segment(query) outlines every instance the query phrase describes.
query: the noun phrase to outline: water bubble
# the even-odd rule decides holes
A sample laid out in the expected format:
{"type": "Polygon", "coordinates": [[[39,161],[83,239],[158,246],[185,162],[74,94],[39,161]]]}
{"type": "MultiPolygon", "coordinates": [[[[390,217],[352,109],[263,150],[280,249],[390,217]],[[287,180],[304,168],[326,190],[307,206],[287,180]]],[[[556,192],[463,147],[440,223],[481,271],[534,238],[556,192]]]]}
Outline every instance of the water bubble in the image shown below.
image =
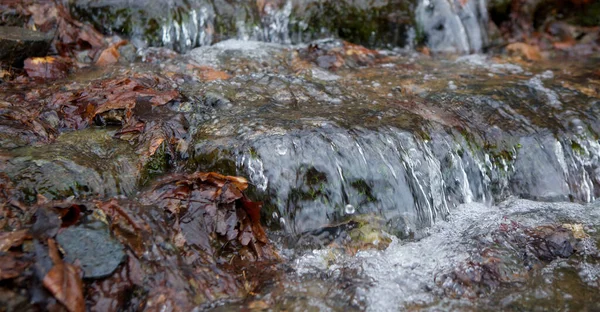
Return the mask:
{"type": "Polygon", "coordinates": [[[279,217],[277,212],[273,212],[272,216],[274,220],[275,219],[279,219],[277,218],[279,217]]]}
{"type": "Polygon", "coordinates": [[[281,144],[278,144],[276,147],[276,151],[279,155],[283,156],[287,154],[287,148],[281,144]]]}
{"type": "Polygon", "coordinates": [[[284,218],[282,217],[279,219],[280,225],[284,227],[286,224],[286,222],[284,218]]]}
{"type": "Polygon", "coordinates": [[[354,214],[356,210],[354,206],[350,204],[349,204],[345,206],[345,213],[348,214],[354,214]]]}

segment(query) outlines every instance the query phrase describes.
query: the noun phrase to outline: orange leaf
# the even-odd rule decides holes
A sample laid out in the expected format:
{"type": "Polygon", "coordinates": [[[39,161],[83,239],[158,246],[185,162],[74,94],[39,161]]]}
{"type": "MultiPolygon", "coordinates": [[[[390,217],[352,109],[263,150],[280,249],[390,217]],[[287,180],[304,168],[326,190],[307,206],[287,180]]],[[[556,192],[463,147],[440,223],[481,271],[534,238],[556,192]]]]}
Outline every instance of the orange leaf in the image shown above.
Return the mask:
{"type": "Polygon", "coordinates": [[[509,53],[516,54],[528,60],[533,61],[538,61],[542,59],[538,46],[534,46],[524,43],[518,42],[509,44],[506,48],[509,53]]]}
{"type": "Polygon", "coordinates": [[[118,50],[116,45],[113,45],[102,51],[96,62],[97,67],[98,66],[105,66],[117,63],[120,57],[120,54],[118,50]]]}
{"type": "Polygon", "coordinates": [[[83,293],[83,284],[81,277],[80,269],[76,266],[63,262],[59,254],[56,242],[52,239],[48,239],[49,254],[54,264],[54,265],[46,275],[43,280],[43,284],[54,296],[61,303],[71,312],[80,312],[85,311],[85,303],[83,293]]]}

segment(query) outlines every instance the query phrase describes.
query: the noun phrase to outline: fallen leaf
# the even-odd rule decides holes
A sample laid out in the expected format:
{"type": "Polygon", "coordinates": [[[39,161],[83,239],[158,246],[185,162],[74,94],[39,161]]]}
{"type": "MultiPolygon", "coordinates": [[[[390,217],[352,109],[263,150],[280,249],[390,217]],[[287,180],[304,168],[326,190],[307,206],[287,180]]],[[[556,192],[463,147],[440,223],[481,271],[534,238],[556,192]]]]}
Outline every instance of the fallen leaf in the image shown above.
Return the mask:
{"type": "Polygon", "coordinates": [[[0,232],[0,252],[7,252],[10,248],[20,246],[24,240],[30,237],[28,234],[28,230],[25,229],[12,232],[0,232]]]}
{"type": "Polygon", "coordinates": [[[105,49],[100,53],[100,55],[96,61],[96,66],[105,66],[117,63],[120,57],[120,54],[117,48],[126,43],[126,41],[122,41],[118,43],[113,45],[112,45],[105,49]]]}
{"type": "Polygon", "coordinates": [[[248,215],[250,219],[253,233],[257,240],[263,243],[267,243],[268,239],[264,230],[260,222],[260,211],[262,206],[262,202],[253,202],[249,200],[245,195],[240,199],[244,209],[248,215]]]}
{"type": "Polygon", "coordinates": [[[0,254],[0,281],[7,279],[11,279],[19,276],[31,263],[31,262],[25,259],[21,255],[9,254],[0,254]]]}
{"type": "Polygon", "coordinates": [[[65,78],[68,74],[70,66],[70,62],[65,59],[57,57],[48,56],[46,57],[37,57],[29,58],[24,61],[24,67],[29,77],[35,78],[50,79],[58,79],[65,78]]]}
{"type": "Polygon", "coordinates": [[[571,38],[570,40],[567,40],[559,42],[554,42],[553,45],[554,48],[564,50],[573,47],[576,43],[576,41],[575,40],[571,38]]]}
{"type": "Polygon", "coordinates": [[[512,43],[507,46],[506,49],[509,53],[514,54],[531,61],[538,61],[542,59],[538,46],[533,46],[525,43],[517,42],[516,43],[512,43]]]}
{"type": "Polygon", "coordinates": [[[216,70],[215,68],[208,66],[204,66],[192,64],[188,64],[187,67],[188,70],[193,70],[201,80],[207,82],[217,80],[225,80],[230,78],[231,76],[227,73],[223,71],[216,70]]]}
{"type": "Polygon", "coordinates": [[[43,284],[53,295],[61,303],[71,312],[80,312],[85,311],[85,303],[83,293],[83,283],[81,279],[81,274],[80,270],[77,266],[63,262],[60,256],[56,242],[52,239],[48,239],[49,254],[54,264],[54,265],[43,279],[43,284]]]}
{"type": "Polygon", "coordinates": [[[225,185],[226,182],[230,182],[234,184],[240,191],[244,191],[248,186],[248,182],[246,178],[240,177],[230,176],[226,176],[213,172],[206,173],[202,172],[198,172],[193,174],[195,178],[199,178],[202,181],[206,181],[212,183],[217,186],[221,187],[225,185]]]}
{"type": "Polygon", "coordinates": [[[586,233],[585,232],[582,224],[564,224],[561,226],[572,231],[575,238],[580,239],[588,238],[590,236],[586,233]]]}

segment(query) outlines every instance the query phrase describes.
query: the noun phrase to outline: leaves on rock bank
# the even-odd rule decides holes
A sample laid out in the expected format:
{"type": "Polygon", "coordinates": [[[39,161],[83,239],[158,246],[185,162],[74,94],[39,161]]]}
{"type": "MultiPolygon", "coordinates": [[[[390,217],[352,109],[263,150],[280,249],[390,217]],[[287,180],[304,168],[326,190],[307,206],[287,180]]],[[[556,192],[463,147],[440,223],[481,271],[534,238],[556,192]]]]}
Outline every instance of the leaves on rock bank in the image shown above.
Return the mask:
{"type": "Polygon", "coordinates": [[[251,258],[262,259],[276,259],[277,257],[271,247],[260,223],[260,203],[252,202],[245,197],[242,192],[248,185],[247,179],[239,177],[225,176],[215,173],[196,173],[185,175],[172,175],[159,180],[156,186],[148,198],[177,217],[176,225],[180,228],[186,243],[205,252],[210,255],[220,252],[225,248],[248,248],[255,255],[251,258]]]}
{"type": "MultiPolygon", "coordinates": [[[[227,176],[212,172],[197,172],[189,174],[173,174],[164,177],[135,199],[114,198],[108,201],[82,201],[71,198],[61,201],[51,201],[40,196],[37,203],[22,208],[31,212],[32,218],[17,231],[0,233],[0,280],[23,293],[29,298],[34,295],[33,290],[42,286],[51,292],[36,299],[43,306],[51,307],[59,302],[70,311],[81,311],[90,307],[114,310],[127,306],[151,310],[169,304],[176,310],[189,310],[195,306],[222,298],[240,299],[265,281],[265,276],[276,277],[279,257],[269,242],[260,223],[260,203],[252,202],[241,192],[248,188],[248,181],[241,177],[227,176]]],[[[13,204],[4,203],[0,208],[5,209],[13,204]]]]}

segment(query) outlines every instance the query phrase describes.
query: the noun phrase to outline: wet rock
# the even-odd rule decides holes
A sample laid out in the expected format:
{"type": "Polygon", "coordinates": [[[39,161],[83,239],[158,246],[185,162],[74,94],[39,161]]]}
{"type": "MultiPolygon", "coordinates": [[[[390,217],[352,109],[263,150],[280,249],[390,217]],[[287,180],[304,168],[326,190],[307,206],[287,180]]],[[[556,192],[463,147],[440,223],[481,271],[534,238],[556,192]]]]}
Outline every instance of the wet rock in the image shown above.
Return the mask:
{"type": "Polygon", "coordinates": [[[16,183],[15,188],[20,191],[27,200],[34,201],[37,194],[41,194],[49,199],[62,199],[72,196],[109,196],[119,194],[132,194],[140,175],[139,160],[133,149],[128,143],[111,138],[111,133],[104,130],[90,130],[62,134],[55,143],[38,148],[26,147],[10,151],[12,159],[0,163],[3,169],[16,183]],[[60,175],[60,179],[55,178],[60,175]]]}
{"type": "Polygon", "coordinates": [[[212,43],[214,30],[214,11],[208,0],[185,1],[177,0],[166,1],[146,0],[133,3],[126,1],[104,1],[76,0],[70,2],[70,9],[73,15],[81,20],[86,20],[90,22],[98,29],[109,34],[115,32],[126,35],[131,37],[133,42],[152,45],[165,46],[178,51],[184,52],[194,47],[212,43]]]}
{"type": "Polygon", "coordinates": [[[161,45],[183,52],[198,46],[205,46],[217,41],[233,38],[247,40],[256,40],[280,43],[300,43],[321,38],[335,36],[357,43],[372,46],[403,46],[411,44],[414,23],[412,10],[416,1],[383,0],[377,1],[315,1],[311,0],[238,2],[220,0],[168,1],[145,0],[132,5],[125,1],[103,1],[75,0],[70,3],[71,12],[81,19],[89,21],[106,33],[118,32],[132,37],[134,42],[145,42],[151,45],[161,45]]]}
{"type": "Polygon", "coordinates": [[[233,105],[232,104],[230,100],[219,94],[215,93],[207,93],[204,95],[204,99],[205,105],[219,110],[229,108],[233,105]]]}
{"type": "Polygon", "coordinates": [[[339,224],[331,225],[327,226],[300,234],[296,241],[293,244],[296,249],[300,249],[311,248],[311,249],[332,247],[342,249],[349,254],[353,254],[360,250],[364,250],[372,248],[383,250],[391,243],[391,236],[385,232],[386,228],[385,221],[381,218],[371,215],[358,215],[352,217],[348,220],[339,224]]]}
{"type": "Polygon", "coordinates": [[[29,30],[24,28],[16,27],[0,26],[0,62],[13,65],[13,66],[22,67],[24,60],[30,57],[41,56],[45,56],[54,37],[53,32],[45,33],[29,30]]]}
{"type": "Polygon", "coordinates": [[[101,278],[111,275],[125,259],[125,254],[121,243],[112,237],[106,225],[98,220],[87,224],[69,227],[61,231],[56,237],[57,241],[64,252],[64,260],[70,263],[76,263],[78,260],[83,271],[83,278],[101,278]]]}

